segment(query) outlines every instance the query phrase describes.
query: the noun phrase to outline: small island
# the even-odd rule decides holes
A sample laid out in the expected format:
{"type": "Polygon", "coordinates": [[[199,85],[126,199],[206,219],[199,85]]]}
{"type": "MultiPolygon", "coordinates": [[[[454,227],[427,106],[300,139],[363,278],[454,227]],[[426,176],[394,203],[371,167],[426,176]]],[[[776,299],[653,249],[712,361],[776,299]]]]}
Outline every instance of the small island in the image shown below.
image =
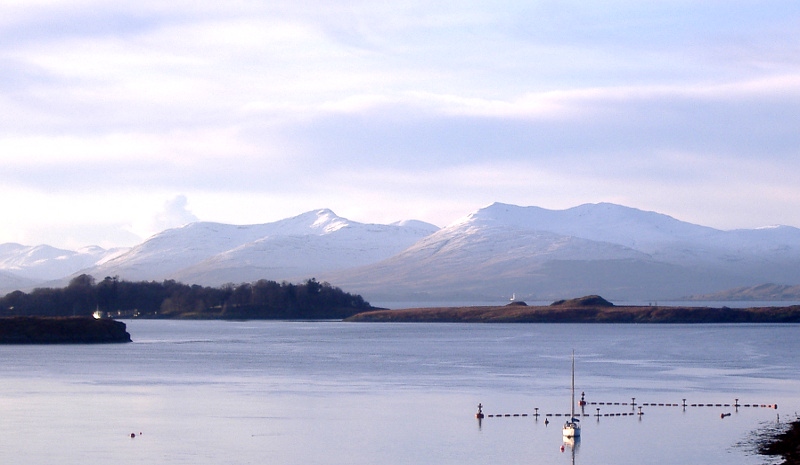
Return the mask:
{"type": "Polygon", "coordinates": [[[122,343],[131,342],[130,334],[126,330],[125,323],[109,319],[97,319],[90,317],[49,317],[20,316],[0,318],[0,344],[79,344],[122,343]]]}
{"type": "Polygon", "coordinates": [[[667,306],[617,306],[597,295],[592,295],[574,299],[557,301],[548,306],[529,306],[522,302],[514,302],[501,306],[473,306],[459,307],[413,308],[393,310],[379,310],[363,312],[345,319],[345,321],[362,322],[399,322],[530,323],[795,323],[800,322],[800,306],[774,307],[730,308],[667,306]]]}

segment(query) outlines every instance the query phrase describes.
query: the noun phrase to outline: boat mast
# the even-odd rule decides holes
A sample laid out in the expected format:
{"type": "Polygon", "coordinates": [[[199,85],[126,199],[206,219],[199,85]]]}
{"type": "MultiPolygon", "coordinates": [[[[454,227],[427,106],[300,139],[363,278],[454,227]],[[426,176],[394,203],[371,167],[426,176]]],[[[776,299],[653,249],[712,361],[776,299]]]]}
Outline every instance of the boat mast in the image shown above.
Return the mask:
{"type": "Polygon", "coordinates": [[[569,421],[574,421],[575,415],[574,407],[575,401],[575,386],[574,382],[575,378],[575,365],[574,350],[573,348],[572,357],[572,385],[571,392],[572,396],[571,409],[571,420],[569,421]]]}

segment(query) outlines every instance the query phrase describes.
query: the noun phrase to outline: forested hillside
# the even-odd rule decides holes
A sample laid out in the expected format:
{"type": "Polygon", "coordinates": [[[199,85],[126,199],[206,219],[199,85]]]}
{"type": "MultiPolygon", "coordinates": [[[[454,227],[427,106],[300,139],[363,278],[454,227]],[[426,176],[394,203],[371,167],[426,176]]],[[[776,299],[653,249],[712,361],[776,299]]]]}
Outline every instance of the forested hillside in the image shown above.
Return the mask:
{"type": "Polygon", "coordinates": [[[361,296],[349,294],[326,283],[320,283],[312,278],[301,284],[263,280],[236,285],[230,284],[216,288],[183,284],[173,280],[132,282],[108,277],[97,283],[92,276],[84,274],[72,279],[66,288],[39,288],[27,293],[15,291],[0,299],[0,316],[34,315],[41,316],[88,316],[97,312],[104,317],[125,318],[219,318],[242,319],[334,319],[343,318],[371,308],[361,296]]]}

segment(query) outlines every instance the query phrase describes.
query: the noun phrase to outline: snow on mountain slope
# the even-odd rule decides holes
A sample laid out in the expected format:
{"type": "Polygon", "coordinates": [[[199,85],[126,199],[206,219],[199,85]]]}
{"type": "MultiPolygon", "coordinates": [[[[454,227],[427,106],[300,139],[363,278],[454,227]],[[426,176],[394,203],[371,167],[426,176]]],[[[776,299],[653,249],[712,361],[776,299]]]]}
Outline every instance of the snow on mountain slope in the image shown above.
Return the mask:
{"type": "Polygon", "coordinates": [[[455,298],[460,295],[469,298],[497,296],[501,291],[573,298],[576,292],[594,293],[615,298],[674,298],[708,289],[719,289],[746,282],[757,283],[774,281],[778,278],[800,281],[800,230],[785,227],[768,229],[727,232],[679,221],[669,216],[610,204],[590,204],[559,211],[495,203],[460,220],[424,239],[399,255],[378,264],[323,276],[327,281],[378,300],[394,298],[389,294],[417,295],[423,298],[455,298]]]}
{"type": "Polygon", "coordinates": [[[158,234],[129,252],[87,272],[101,276],[117,276],[130,280],[175,279],[198,284],[218,285],[228,282],[245,282],[264,278],[279,280],[314,275],[316,271],[359,265],[383,259],[397,253],[438,228],[427,223],[412,222],[407,225],[378,225],[357,223],[338,216],[328,209],[322,209],[275,222],[260,225],[238,226],[213,223],[195,223],[158,234]]]}
{"type": "Polygon", "coordinates": [[[715,238],[719,244],[732,250],[744,251],[753,254],[779,254],[784,256],[787,254],[800,255],[800,229],[788,226],[774,226],[754,229],[742,229],[727,231],[715,238]]]}
{"type": "Polygon", "coordinates": [[[178,228],[167,230],[154,236],[126,253],[86,271],[87,273],[97,276],[117,276],[130,280],[157,280],[166,278],[171,274],[189,265],[194,264],[211,256],[268,234],[263,225],[239,226],[206,222],[197,222],[178,228]]]}
{"type": "Polygon", "coordinates": [[[11,273],[6,280],[23,278],[23,270],[39,279],[52,279],[86,272],[96,277],[115,276],[130,280],[176,279],[189,283],[216,285],[267,279],[296,281],[313,277],[361,294],[369,300],[409,299],[415,296],[429,299],[472,300],[513,294],[563,298],[596,293],[612,299],[657,299],[672,298],[770,282],[789,285],[800,283],[800,229],[783,226],[746,230],[724,231],[683,222],[666,215],[607,203],[583,205],[565,210],[553,210],[496,203],[479,210],[440,230],[435,226],[414,220],[385,225],[354,223],[324,208],[268,224],[242,226],[203,222],[165,231],[120,255],[94,247],[72,252],[45,246],[29,247],[16,244],[0,244],[0,271],[11,273]]]}
{"type": "Polygon", "coordinates": [[[400,252],[430,232],[430,228],[418,229],[388,225],[348,225],[323,234],[289,235],[269,236],[216,255],[174,274],[175,279],[202,284],[212,284],[228,282],[240,283],[263,278],[278,280],[287,279],[291,280],[306,279],[328,271],[364,265],[382,260],[400,252]]]}
{"type": "MultiPolygon", "coordinates": [[[[561,262],[608,261],[645,263],[651,261],[649,255],[621,245],[550,232],[540,222],[535,229],[526,221],[508,221],[494,217],[489,220],[475,216],[468,221],[457,222],[421,240],[403,252],[382,262],[360,268],[325,274],[322,278],[344,288],[363,294],[370,300],[486,300],[506,298],[512,294],[555,292],[559,297],[564,283],[552,286],[548,263],[561,262]]],[[[575,271],[568,279],[572,283],[586,279],[586,272],[575,271]]],[[[576,286],[574,292],[579,292],[581,286],[576,286]]]]}
{"type": "Polygon", "coordinates": [[[468,225],[503,225],[530,230],[539,230],[596,241],[614,243],[646,252],[665,243],[682,242],[702,240],[713,236],[721,231],[680,221],[666,215],[608,203],[587,204],[563,210],[550,210],[537,207],[523,207],[499,203],[495,203],[458,221],[450,226],[468,225]]]}
{"type": "Polygon", "coordinates": [[[800,229],[782,226],[745,230],[725,231],[680,221],[667,215],[607,203],[587,204],[564,210],[548,210],[536,207],[524,207],[495,203],[454,224],[478,224],[511,225],[533,230],[540,230],[597,241],[622,245],[650,255],[654,259],[675,264],[687,264],[714,263],[721,266],[743,258],[770,257],[774,260],[800,259],[800,229]]]}
{"type": "Polygon", "coordinates": [[[20,244],[8,243],[0,245],[0,269],[19,277],[28,279],[35,282],[56,279],[69,275],[80,269],[86,268],[110,259],[125,251],[127,249],[111,249],[107,250],[96,246],[85,247],[75,251],[60,249],[46,245],[26,246],[20,244]]]}

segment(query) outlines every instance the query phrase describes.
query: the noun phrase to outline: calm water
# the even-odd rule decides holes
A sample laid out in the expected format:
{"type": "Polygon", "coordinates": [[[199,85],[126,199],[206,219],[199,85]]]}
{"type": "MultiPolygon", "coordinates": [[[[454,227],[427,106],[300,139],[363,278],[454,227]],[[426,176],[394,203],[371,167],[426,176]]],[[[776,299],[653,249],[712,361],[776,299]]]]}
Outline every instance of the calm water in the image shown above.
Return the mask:
{"type": "MultiPolygon", "coordinates": [[[[363,324],[332,322],[212,322],[128,321],[133,344],[100,346],[0,346],[0,463],[51,464],[386,464],[601,464],[769,464],[746,445],[752,431],[795,418],[800,406],[800,325],[619,325],[363,324]],[[576,350],[576,385],[592,402],[682,403],[734,403],[778,404],[779,409],[716,407],[643,407],[644,416],[584,417],[583,437],[577,449],[560,452],[562,417],[539,417],[485,418],[479,426],[474,414],[479,401],[487,414],[569,412],[570,352],[576,350]]],[[[631,406],[601,406],[601,413],[631,412],[631,406]]]]}

